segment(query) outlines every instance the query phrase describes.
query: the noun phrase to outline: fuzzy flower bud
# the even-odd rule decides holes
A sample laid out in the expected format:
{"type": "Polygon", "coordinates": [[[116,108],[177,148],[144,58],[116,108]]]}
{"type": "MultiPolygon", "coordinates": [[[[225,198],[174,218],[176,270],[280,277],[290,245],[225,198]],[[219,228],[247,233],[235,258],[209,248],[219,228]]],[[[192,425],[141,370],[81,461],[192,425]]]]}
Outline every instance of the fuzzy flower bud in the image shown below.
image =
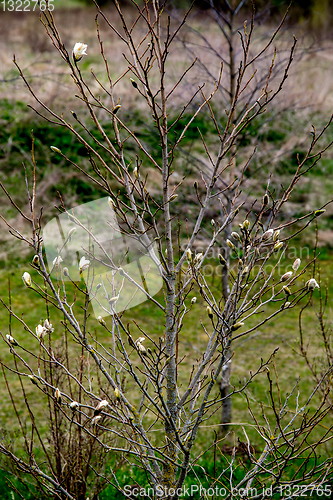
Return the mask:
{"type": "Polygon", "coordinates": [[[69,271],[67,267],[64,267],[63,269],[63,273],[65,277],[68,277],[69,275],[69,271]]]}
{"type": "Polygon", "coordinates": [[[319,284],[317,282],[314,278],[311,278],[306,284],[308,290],[311,291],[315,289],[316,288],[320,288],[319,284]]]}
{"type": "Polygon", "coordinates": [[[241,241],[241,239],[240,235],[236,232],[232,232],[231,234],[231,238],[232,237],[237,240],[240,241],[241,241]]]}
{"type": "Polygon", "coordinates": [[[100,415],[96,415],[96,416],[92,418],[91,423],[92,426],[96,426],[98,422],[102,417],[100,415]]]}
{"type": "Polygon", "coordinates": [[[214,228],[215,224],[215,220],[213,219],[211,219],[211,224],[214,228]]]}
{"type": "Polygon", "coordinates": [[[276,230],[274,233],[273,237],[273,241],[276,242],[278,239],[280,234],[280,230],[276,230]]]}
{"type": "Polygon", "coordinates": [[[45,328],[40,324],[38,324],[36,328],[36,334],[38,339],[43,339],[44,335],[45,337],[46,332],[45,328]]]}
{"type": "Polygon", "coordinates": [[[87,55],[86,51],[88,46],[85,44],[81,42],[76,42],[73,48],[73,57],[75,61],[80,61],[84,55],[87,55]]]}
{"type": "Polygon", "coordinates": [[[262,201],[264,206],[266,206],[269,202],[269,197],[267,193],[264,195],[264,196],[262,201]]]}
{"type": "Polygon", "coordinates": [[[50,149],[54,152],[61,154],[61,150],[58,148],[54,146],[50,146],[50,149]]]}
{"type": "Polygon", "coordinates": [[[97,321],[98,319],[98,321],[101,325],[106,326],[106,324],[102,316],[98,316],[97,321]]]}
{"type": "Polygon", "coordinates": [[[7,333],[6,338],[10,345],[14,346],[18,346],[19,345],[15,339],[9,334],[8,335],[7,333]]]}
{"type": "Polygon", "coordinates": [[[108,406],[109,404],[107,400],[103,400],[99,402],[94,411],[94,416],[99,414],[102,410],[108,406]]]}
{"type": "Polygon", "coordinates": [[[288,271],[290,272],[286,272],[281,278],[282,283],[283,282],[286,281],[292,277],[293,273],[292,271],[288,271]]]}
{"type": "Polygon", "coordinates": [[[137,82],[132,78],[130,78],[130,81],[133,87],[136,89],[138,88],[137,82]]]}
{"type": "Polygon", "coordinates": [[[243,228],[246,230],[248,230],[250,225],[250,221],[246,219],[247,220],[244,220],[243,224],[243,228]]]}
{"type": "Polygon", "coordinates": [[[226,242],[229,248],[233,250],[235,247],[233,243],[228,239],[227,238],[226,242]]]}
{"type": "Polygon", "coordinates": [[[186,254],[187,260],[189,264],[192,263],[192,253],[190,248],[188,248],[186,252],[186,254]]]}
{"type": "Polygon", "coordinates": [[[36,254],[33,258],[32,262],[35,266],[39,266],[39,256],[37,255],[36,254]]]}
{"type": "Polygon", "coordinates": [[[138,169],[136,166],[133,170],[133,173],[136,179],[138,179],[138,169]]]}
{"type": "Polygon", "coordinates": [[[262,238],[263,241],[267,241],[268,240],[273,236],[274,232],[274,230],[272,229],[267,230],[263,235],[262,238]]]}
{"type": "Polygon", "coordinates": [[[221,265],[225,267],[227,266],[227,262],[221,254],[218,254],[219,260],[221,265]]]}
{"type": "Polygon", "coordinates": [[[284,309],[289,307],[291,303],[291,301],[290,303],[289,301],[285,303],[283,307],[284,309]]]}
{"type": "Polygon", "coordinates": [[[88,269],[89,265],[90,265],[90,261],[85,258],[85,256],[84,256],[80,259],[79,266],[79,270],[81,274],[84,270],[88,269]]]}
{"type": "Polygon", "coordinates": [[[74,227],[70,229],[68,233],[68,238],[69,238],[76,232],[76,228],[74,227]]]}
{"type": "Polygon", "coordinates": [[[75,412],[79,407],[79,403],[76,401],[72,401],[69,406],[72,411],[75,412]]]}
{"type": "Polygon", "coordinates": [[[316,210],[314,213],[315,217],[319,217],[320,216],[327,211],[324,209],[320,209],[322,210],[316,210]]]}
{"type": "Polygon", "coordinates": [[[287,297],[290,295],[291,295],[291,291],[290,290],[287,286],[283,286],[283,288],[282,288],[287,297]]]}
{"type": "Polygon", "coordinates": [[[115,205],[111,197],[108,197],[107,201],[109,206],[111,209],[112,211],[113,209],[115,206],[115,205]]]}
{"type": "Polygon", "coordinates": [[[114,390],[114,394],[116,398],[116,399],[120,399],[120,392],[117,386],[114,390]]]}
{"type": "Polygon", "coordinates": [[[295,273],[296,271],[297,273],[298,268],[299,268],[301,263],[301,259],[297,258],[294,262],[292,266],[295,273]]]}
{"type": "Polygon", "coordinates": [[[170,197],[169,202],[170,202],[178,198],[178,194],[174,194],[170,197]]]}
{"type": "Polygon", "coordinates": [[[59,388],[56,388],[54,395],[54,396],[56,400],[59,405],[61,404],[61,394],[59,388]]]}
{"type": "Polygon", "coordinates": [[[203,254],[204,253],[200,253],[196,254],[194,259],[194,263],[198,263],[202,260],[203,254]]]}
{"type": "Polygon", "coordinates": [[[27,287],[31,287],[32,285],[31,277],[29,273],[28,272],[24,272],[23,277],[22,275],[22,279],[24,283],[27,287]]]}
{"type": "Polygon", "coordinates": [[[243,326],[244,326],[244,322],[239,322],[235,323],[234,325],[232,325],[231,329],[232,331],[236,331],[237,330],[243,326]]]}
{"type": "Polygon", "coordinates": [[[247,266],[245,266],[242,272],[242,275],[244,275],[248,274],[249,270],[249,267],[247,266]]]}
{"type": "Polygon", "coordinates": [[[121,105],[119,104],[117,105],[112,109],[112,113],[115,115],[117,114],[121,107],[121,105]]]}
{"type": "Polygon", "coordinates": [[[211,308],[208,304],[206,309],[207,311],[207,313],[210,319],[213,319],[213,313],[211,308]]]}
{"type": "Polygon", "coordinates": [[[60,265],[63,260],[61,256],[57,256],[53,261],[53,267],[56,267],[60,265]]]}
{"type": "Polygon", "coordinates": [[[275,251],[273,252],[276,252],[280,250],[283,246],[283,242],[278,241],[274,246],[273,250],[275,251]]]}
{"type": "Polygon", "coordinates": [[[196,303],[197,299],[198,298],[194,297],[191,299],[191,303],[192,305],[196,303]]]}

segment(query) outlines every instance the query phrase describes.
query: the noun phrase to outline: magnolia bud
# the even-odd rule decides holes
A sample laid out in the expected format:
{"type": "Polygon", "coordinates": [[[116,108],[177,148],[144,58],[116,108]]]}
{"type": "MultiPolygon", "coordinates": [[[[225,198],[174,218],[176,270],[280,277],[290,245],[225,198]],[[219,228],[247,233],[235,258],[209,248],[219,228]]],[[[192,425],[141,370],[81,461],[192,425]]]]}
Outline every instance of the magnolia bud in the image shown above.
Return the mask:
{"type": "Polygon", "coordinates": [[[108,301],[110,305],[116,303],[119,298],[119,294],[116,296],[108,299],[108,301]]]}
{"type": "Polygon", "coordinates": [[[63,269],[63,273],[65,277],[68,277],[69,275],[69,271],[67,267],[64,267],[63,269]]]}
{"type": "Polygon", "coordinates": [[[107,400],[103,400],[99,402],[94,411],[94,416],[99,414],[102,410],[108,406],[109,404],[107,400]]]}
{"type": "Polygon", "coordinates": [[[109,205],[112,210],[114,210],[112,209],[116,206],[115,205],[111,197],[107,197],[109,198],[107,200],[109,205]]]}
{"type": "Polygon", "coordinates": [[[196,303],[197,299],[198,298],[194,297],[191,299],[191,303],[192,305],[196,303]]]}
{"type": "Polygon", "coordinates": [[[18,346],[19,345],[15,339],[9,334],[8,335],[7,333],[6,338],[10,345],[14,346],[18,346]]]}
{"type": "Polygon", "coordinates": [[[69,406],[72,411],[75,412],[79,407],[79,403],[76,401],[72,401],[69,406]]]}
{"type": "Polygon", "coordinates": [[[294,272],[290,271],[286,273],[281,277],[281,281],[283,282],[286,281],[292,277],[293,273],[294,272]]]}
{"type": "Polygon", "coordinates": [[[244,322],[239,322],[235,323],[234,325],[232,325],[231,329],[232,331],[236,331],[237,330],[243,326],[244,326],[244,322]]]}
{"type": "Polygon", "coordinates": [[[275,251],[273,252],[276,252],[281,249],[282,246],[283,248],[283,242],[277,242],[274,246],[273,250],[275,251]]]}
{"type": "Polygon", "coordinates": [[[190,248],[188,248],[186,252],[186,254],[187,260],[189,264],[192,263],[192,253],[190,248]]]}
{"type": "Polygon", "coordinates": [[[264,196],[262,201],[264,206],[266,206],[269,202],[269,197],[267,193],[264,195],[264,196]]]}
{"type": "Polygon", "coordinates": [[[33,258],[32,262],[35,266],[39,266],[39,256],[37,255],[36,254],[33,258]]]}
{"type": "Polygon", "coordinates": [[[120,399],[120,392],[117,386],[114,390],[114,392],[116,399],[120,399]]]}
{"type": "Polygon", "coordinates": [[[278,240],[280,232],[280,230],[277,230],[274,232],[273,239],[274,242],[278,240]]]}
{"type": "Polygon", "coordinates": [[[327,211],[324,209],[319,209],[321,210],[316,210],[314,213],[315,217],[318,217],[327,211]]]}
{"type": "Polygon", "coordinates": [[[211,221],[211,225],[214,227],[215,226],[215,222],[213,218],[211,221]]]}
{"type": "Polygon", "coordinates": [[[291,295],[291,291],[290,290],[287,286],[283,286],[283,290],[284,292],[287,296],[291,295]]]}
{"type": "Polygon", "coordinates": [[[228,239],[227,238],[226,242],[229,248],[233,250],[235,247],[233,243],[228,239]]]}
{"type": "Polygon", "coordinates": [[[316,288],[320,288],[319,284],[317,282],[314,278],[311,278],[306,284],[307,287],[309,291],[311,291],[315,289],[316,288]]]}
{"type": "Polygon", "coordinates": [[[85,44],[81,42],[76,42],[73,48],[73,57],[75,61],[80,61],[84,55],[87,55],[86,51],[88,46],[85,44]]]}
{"type": "Polygon", "coordinates": [[[301,261],[298,257],[294,262],[292,266],[294,271],[297,272],[298,269],[301,263],[301,261]]]}
{"type": "Polygon", "coordinates": [[[174,194],[170,197],[169,202],[170,202],[178,198],[178,194],[174,194]]]}
{"type": "Polygon", "coordinates": [[[248,273],[249,271],[249,267],[248,266],[244,267],[244,268],[242,272],[242,275],[244,275],[248,273]]]}
{"type": "Polygon", "coordinates": [[[241,241],[241,239],[240,235],[236,232],[232,232],[231,234],[231,238],[232,237],[237,240],[240,241],[241,241]]]}
{"type": "Polygon", "coordinates": [[[59,405],[61,404],[61,394],[59,388],[56,388],[54,395],[54,396],[56,400],[59,405]]]}
{"type": "Polygon", "coordinates": [[[101,282],[100,284],[99,282],[96,286],[96,291],[98,291],[102,286],[101,282]]]}
{"type": "Polygon", "coordinates": [[[138,169],[136,166],[133,170],[133,173],[136,179],[138,179],[138,169]]]}
{"type": "Polygon", "coordinates": [[[121,107],[121,105],[117,104],[119,105],[117,105],[112,109],[112,113],[115,115],[117,114],[121,107]]]}
{"type": "Polygon", "coordinates": [[[136,89],[138,88],[137,82],[132,78],[130,78],[130,81],[133,87],[136,89]]]}
{"type": "Polygon", "coordinates": [[[102,316],[98,316],[97,321],[98,319],[98,321],[101,325],[106,326],[106,324],[102,316]]]}
{"type": "Polygon", "coordinates": [[[227,263],[223,256],[220,254],[218,254],[219,260],[221,265],[225,267],[227,266],[227,263]]]}
{"type": "Polygon", "coordinates": [[[263,235],[262,238],[263,241],[267,241],[268,240],[273,236],[274,232],[274,230],[272,229],[267,230],[263,235]]]}
{"type": "Polygon", "coordinates": [[[289,301],[285,303],[283,307],[284,308],[288,308],[290,306],[291,302],[290,303],[289,301]]]}
{"type": "Polygon", "coordinates": [[[75,228],[71,228],[68,233],[68,238],[69,238],[76,232],[76,228],[74,227],[75,228]]]}
{"type": "Polygon", "coordinates": [[[194,262],[197,263],[201,261],[203,256],[203,253],[199,253],[195,255],[194,262]]]}
{"type": "Polygon", "coordinates": [[[210,319],[213,319],[213,313],[211,308],[208,304],[206,309],[207,311],[207,313],[210,319]]]}
{"type": "Polygon", "coordinates": [[[248,229],[250,225],[250,221],[246,219],[243,223],[243,227],[245,230],[249,230],[248,229]]]}
{"type": "Polygon", "coordinates": [[[58,148],[54,146],[51,146],[50,149],[55,152],[61,154],[61,150],[58,148]]]}
{"type": "Polygon", "coordinates": [[[31,287],[32,285],[31,277],[29,273],[28,272],[24,272],[23,277],[22,275],[22,279],[24,283],[27,287],[31,287]]]}

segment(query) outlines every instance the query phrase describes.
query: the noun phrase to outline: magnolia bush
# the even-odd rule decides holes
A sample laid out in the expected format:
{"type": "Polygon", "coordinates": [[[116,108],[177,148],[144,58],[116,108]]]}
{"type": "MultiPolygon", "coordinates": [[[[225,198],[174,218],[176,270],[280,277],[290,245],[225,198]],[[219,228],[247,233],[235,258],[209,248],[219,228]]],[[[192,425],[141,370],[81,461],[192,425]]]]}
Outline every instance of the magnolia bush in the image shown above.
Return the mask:
{"type": "MultiPolygon", "coordinates": [[[[99,190],[100,199],[74,207],[61,198],[59,210],[54,219],[45,223],[38,207],[38,186],[33,143],[31,171],[27,171],[28,214],[4,191],[26,224],[23,231],[3,217],[12,235],[31,248],[31,265],[24,270],[22,286],[40,309],[40,323],[29,324],[5,297],[1,300],[11,319],[9,331],[2,336],[13,358],[1,364],[25,445],[18,451],[4,439],[0,450],[7,458],[7,466],[32,476],[41,489],[58,498],[95,499],[108,484],[128,497],[136,483],[124,486],[119,472],[125,467],[143,472],[150,496],[177,499],[204,450],[196,445],[202,428],[217,425],[215,416],[227,398],[242,396],[260,445],[253,446],[247,426],[238,423],[243,440],[237,443],[207,433],[206,448],[221,454],[220,468],[204,472],[211,487],[222,486],[228,499],[241,489],[246,498],[261,498],[268,487],[271,495],[301,483],[316,489],[330,477],[331,459],[313,460],[330,433],[321,424],[332,407],[316,400],[324,375],[301,403],[298,384],[287,394],[274,374],[275,352],[266,360],[254,357],[252,370],[246,379],[230,388],[230,367],[236,341],[244,339],[277,316],[288,322],[288,312],[319,292],[311,261],[294,260],[290,271],[282,263],[290,241],[326,211],[324,205],[298,217],[287,216],[285,209],[299,180],[315,167],[330,144],[323,136],[332,118],[319,133],[313,128],[307,152],[284,187],[276,193],[269,177],[265,191],[256,190],[254,202],[249,207],[242,189],[249,164],[256,153],[255,147],[244,161],[239,156],[239,140],[247,127],[270,107],[275,97],[282,92],[292,61],[297,40],[291,40],[290,54],[279,83],[270,83],[275,53],[266,68],[265,82],[239,112],[238,103],[251,84],[257,63],[270,52],[277,32],[254,53],[255,15],[238,33],[240,44],[232,98],[223,113],[219,111],[218,89],[225,84],[222,66],[213,86],[204,87],[204,80],[192,96],[186,90],[196,63],[195,58],[188,68],[173,67],[171,55],[178,46],[179,34],[188,21],[188,11],[178,23],[167,14],[168,2],[151,1],[124,11],[116,0],[114,10],[121,23],[111,21],[97,5],[97,37],[106,75],[98,77],[92,69],[93,85],[80,65],[93,50],[78,39],[71,48],[65,46],[53,12],[46,10],[40,18],[58,55],[76,87],[77,111],[64,108],[60,114],[43,103],[14,57],[15,66],[37,104],[36,112],[50,123],[70,131],[86,150],[90,165],[86,170],[72,158],[71,151],[51,145],[52,153],[80,171],[99,190]],[[181,152],[182,142],[199,113],[207,113],[215,129],[213,141],[201,134],[200,159],[206,167],[194,177],[190,195],[196,199],[191,215],[182,210],[186,194],[181,152]],[[129,84],[135,100],[158,135],[158,151],[151,151],[126,114],[126,102],[118,99],[118,87],[129,84]],[[107,54],[111,49],[107,29],[122,42],[126,68],[117,75],[111,73],[107,54]],[[179,340],[179,333],[193,327],[193,316],[202,335],[193,365],[187,362],[188,350],[179,340]],[[260,374],[266,374],[268,402],[259,409],[248,393],[251,383],[260,374]],[[18,376],[29,424],[24,424],[12,386],[12,373],[18,376]],[[30,399],[32,392],[47,412],[47,429],[43,428],[30,399]],[[248,459],[243,475],[235,474],[238,451],[248,459]],[[16,331],[23,327],[36,346],[17,340],[16,331]],[[214,287],[208,271],[212,265],[224,286],[214,287]],[[299,472],[288,476],[287,470],[293,463],[299,472]],[[225,395],[217,387],[222,379],[221,386],[229,388],[225,395]],[[140,315],[140,302],[150,308],[140,315]],[[146,315],[151,315],[150,327],[146,315]]],[[[238,16],[242,2],[229,8],[238,16]]]]}

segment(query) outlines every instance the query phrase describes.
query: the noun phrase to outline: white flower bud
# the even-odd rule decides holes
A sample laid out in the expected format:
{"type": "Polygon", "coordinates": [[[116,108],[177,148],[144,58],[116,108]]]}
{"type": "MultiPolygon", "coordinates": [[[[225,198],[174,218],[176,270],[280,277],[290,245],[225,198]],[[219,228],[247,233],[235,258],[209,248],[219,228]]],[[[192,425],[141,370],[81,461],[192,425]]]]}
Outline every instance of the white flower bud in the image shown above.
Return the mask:
{"type": "Polygon", "coordinates": [[[53,267],[56,267],[60,265],[60,264],[63,260],[61,256],[57,256],[53,261],[53,267]]]}
{"type": "Polygon", "coordinates": [[[23,277],[22,275],[22,279],[24,283],[27,287],[31,287],[32,285],[31,277],[29,273],[28,272],[24,272],[23,277]]]}
{"type": "Polygon", "coordinates": [[[70,408],[73,412],[77,410],[79,407],[80,406],[78,402],[76,401],[72,401],[69,406],[70,408]]]}
{"type": "Polygon", "coordinates": [[[191,300],[191,304],[195,304],[197,300],[196,296],[195,298],[194,296],[191,300]]]}
{"type": "Polygon", "coordinates": [[[289,301],[285,303],[283,307],[284,309],[289,307],[291,303],[291,301],[290,303],[289,301]]]}
{"type": "Polygon", "coordinates": [[[47,332],[46,331],[44,327],[40,324],[38,324],[36,328],[36,334],[38,339],[43,339],[47,332]]]}
{"type": "Polygon", "coordinates": [[[28,375],[28,377],[30,380],[34,385],[38,385],[38,382],[36,378],[32,375],[28,375]]]}
{"type": "Polygon", "coordinates": [[[211,219],[211,224],[214,228],[215,224],[215,220],[213,219],[211,219]]]}
{"type": "Polygon", "coordinates": [[[100,415],[96,415],[98,416],[93,417],[91,421],[91,425],[93,426],[97,426],[96,425],[98,422],[102,417],[100,415]]]}
{"type": "Polygon", "coordinates": [[[58,148],[54,146],[50,146],[50,149],[55,152],[58,153],[62,154],[61,153],[61,150],[58,148]]]}
{"type": "Polygon", "coordinates": [[[85,44],[81,42],[76,42],[73,48],[73,57],[75,61],[80,61],[84,55],[87,55],[86,51],[88,46],[85,44]]]}
{"type": "Polygon", "coordinates": [[[94,411],[94,415],[98,415],[101,411],[109,405],[108,401],[107,400],[103,400],[99,402],[94,411]]]}
{"type": "Polygon", "coordinates": [[[59,388],[56,388],[54,395],[54,396],[56,400],[59,405],[61,404],[61,394],[59,388]]]}
{"type": "Polygon", "coordinates": [[[178,198],[178,194],[174,194],[170,197],[169,202],[170,202],[178,198]]]}
{"type": "Polygon", "coordinates": [[[315,289],[316,288],[320,288],[319,284],[317,282],[314,278],[311,278],[306,284],[308,290],[311,291],[315,289]]]}
{"type": "Polygon", "coordinates": [[[232,325],[231,329],[232,331],[236,331],[237,330],[243,326],[244,326],[244,322],[239,322],[235,323],[234,325],[232,325]]]}
{"type": "Polygon", "coordinates": [[[63,273],[65,277],[68,277],[69,275],[69,271],[67,267],[64,267],[63,269],[63,273]]]}
{"type": "Polygon", "coordinates": [[[76,228],[74,227],[70,229],[68,233],[68,238],[69,238],[76,232],[76,228]]]}
{"type": "Polygon", "coordinates": [[[241,239],[240,235],[236,232],[232,232],[231,234],[231,238],[232,237],[237,240],[240,241],[241,241],[241,239]]]}
{"type": "Polygon", "coordinates": [[[275,251],[273,252],[276,252],[282,248],[283,246],[283,242],[278,241],[274,246],[273,250],[275,251]]]}
{"type": "Polygon", "coordinates": [[[196,254],[194,259],[194,263],[198,263],[202,260],[203,254],[204,253],[200,253],[196,254]]]}
{"type": "Polygon", "coordinates": [[[119,298],[119,293],[117,296],[113,297],[111,297],[108,301],[110,305],[115,303],[117,302],[119,298]]]}
{"type": "Polygon", "coordinates": [[[274,232],[274,230],[272,229],[267,230],[263,235],[262,238],[263,241],[267,241],[268,240],[273,236],[274,232]]]}
{"type": "Polygon", "coordinates": [[[6,334],[6,338],[10,345],[14,346],[18,346],[19,345],[15,339],[9,334],[6,334]]]}
{"type": "Polygon", "coordinates": [[[138,169],[136,166],[133,170],[133,173],[136,179],[138,179],[138,169]]]}
{"type": "Polygon", "coordinates": [[[293,273],[292,271],[288,271],[290,272],[286,272],[281,278],[282,283],[283,282],[286,281],[292,277],[293,273]]]}
{"type": "Polygon", "coordinates": [[[274,233],[273,237],[273,241],[276,242],[278,239],[280,234],[280,230],[276,230],[274,233]]]}
{"type": "Polygon", "coordinates": [[[114,390],[114,392],[116,399],[120,399],[120,392],[117,386],[114,390]]]}
{"type": "Polygon", "coordinates": [[[296,271],[297,273],[298,268],[299,268],[301,263],[301,259],[297,258],[294,262],[292,266],[295,273],[296,271]]]}
{"type": "Polygon", "coordinates": [[[85,269],[86,271],[90,265],[90,261],[85,258],[85,256],[84,256],[80,259],[79,266],[79,270],[81,274],[85,269]]]}
{"type": "Polygon", "coordinates": [[[227,238],[226,242],[229,247],[229,248],[233,250],[235,247],[233,243],[228,239],[227,238]]]}
{"type": "Polygon", "coordinates": [[[248,274],[249,270],[249,267],[247,266],[245,266],[242,272],[242,275],[244,275],[248,274]]]}
{"type": "Polygon", "coordinates": [[[97,321],[98,319],[98,321],[101,325],[106,326],[106,322],[104,320],[102,316],[98,316],[97,321]]]}
{"type": "Polygon", "coordinates": [[[250,225],[250,221],[246,219],[243,223],[243,228],[247,230],[248,229],[250,225]]]}
{"type": "Polygon", "coordinates": [[[189,264],[192,263],[192,253],[190,248],[188,248],[186,252],[186,254],[187,260],[189,264]]]}
{"type": "Polygon", "coordinates": [[[207,311],[207,313],[210,319],[213,319],[213,313],[211,308],[208,304],[206,309],[207,311]]]}
{"type": "Polygon", "coordinates": [[[33,258],[32,262],[35,266],[39,266],[39,256],[37,255],[36,254],[33,258]]]}
{"type": "Polygon", "coordinates": [[[111,197],[107,197],[109,198],[107,200],[109,205],[112,210],[114,209],[115,205],[111,197]]]}

